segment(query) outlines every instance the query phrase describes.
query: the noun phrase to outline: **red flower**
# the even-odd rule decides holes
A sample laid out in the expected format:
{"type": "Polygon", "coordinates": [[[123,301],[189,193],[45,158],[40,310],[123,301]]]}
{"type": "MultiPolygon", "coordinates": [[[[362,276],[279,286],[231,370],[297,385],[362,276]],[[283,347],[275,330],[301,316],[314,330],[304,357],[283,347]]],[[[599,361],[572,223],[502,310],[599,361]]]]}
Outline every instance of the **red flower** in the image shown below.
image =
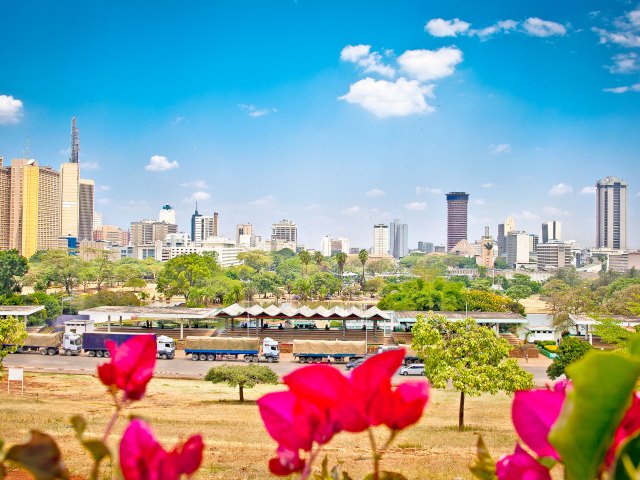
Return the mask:
{"type": "Polygon", "coordinates": [[[277,456],[269,461],[269,469],[273,474],[281,476],[287,476],[295,472],[303,471],[305,463],[299,456],[298,451],[289,450],[285,447],[280,446],[277,451],[277,456]]]}
{"type": "Polygon", "coordinates": [[[103,384],[115,390],[120,390],[124,392],[124,400],[140,400],[144,395],[147,384],[153,375],[156,359],[156,343],[153,335],[137,335],[118,347],[111,341],[107,341],[107,347],[111,355],[110,362],[98,366],[98,375],[103,384]]]}
{"type": "Polygon", "coordinates": [[[606,467],[609,467],[613,462],[619,448],[626,440],[640,431],[640,397],[638,393],[635,393],[631,404],[614,435],[614,441],[607,454],[605,460],[606,467]]]}
{"type": "Polygon", "coordinates": [[[552,480],[548,469],[542,465],[517,444],[516,445],[515,452],[510,455],[502,457],[496,464],[496,472],[498,480],[552,480]]]}
{"type": "Polygon", "coordinates": [[[182,474],[191,475],[198,469],[202,461],[204,445],[200,435],[192,436],[183,444],[177,446],[169,452],[165,451],[157,441],[148,425],[141,420],[137,419],[131,422],[124,433],[119,447],[120,467],[125,480],[178,480],[182,474]]]}
{"type": "Polygon", "coordinates": [[[405,382],[397,387],[390,397],[389,405],[384,415],[383,423],[392,430],[401,430],[419,421],[429,398],[429,384],[426,382],[405,382]]]}
{"type": "Polygon", "coordinates": [[[549,457],[559,460],[559,456],[548,440],[549,432],[560,414],[565,398],[564,384],[553,389],[539,389],[516,392],[512,405],[512,418],[516,431],[524,443],[540,457],[549,457]]]}

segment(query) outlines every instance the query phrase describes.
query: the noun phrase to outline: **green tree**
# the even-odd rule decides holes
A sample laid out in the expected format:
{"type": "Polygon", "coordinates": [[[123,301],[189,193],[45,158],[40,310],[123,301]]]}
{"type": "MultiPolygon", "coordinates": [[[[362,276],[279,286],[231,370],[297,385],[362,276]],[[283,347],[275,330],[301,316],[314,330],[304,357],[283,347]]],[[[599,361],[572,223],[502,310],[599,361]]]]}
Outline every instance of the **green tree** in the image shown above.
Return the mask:
{"type": "Polygon", "coordinates": [[[373,275],[392,272],[394,271],[396,266],[394,261],[388,258],[379,258],[381,259],[376,259],[369,262],[366,268],[367,272],[373,275]]]}
{"type": "Polygon", "coordinates": [[[233,388],[237,386],[239,389],[239,398],[240,402],[244,402],[244,388],[252,388],[259,384],[277,385],[279,382],[279,376],[269,367],[256,365],[240,366],[224,365],[217,367],[211,368],[207,373],[204,380],[209,381],[215,384],[221,383],[225,383],[233,388]]]}
{"type": "Polygon", "coordinates": [[[525,298],[529,297],[533,293],[530,287],[525,285],[514,285],[506,290],[505,294],[516,301],[525,298]]]}
{"type": "MultiPolygon", "coordinates": [[[[79,282],[82,262],[79,257],[70,255],[66,250],[49,250],[39,255],[39,262],[33,265],[33,275],[32,280],[37,284],[44,286],[44,289],[51,284],[57,284],[64,288],[67,295],[71,295],[73,289],[79,282]]],[[[44,290],[40,288],[37,290],[44,290]]]]}
{"type": "Polygon", "coordinates": [[[146,287],[147,284],[145,280],[139,277],[135,277],[128,279],[124,285],[122,286],[129,288],[133,288],[134,293],[135,292],[139,289],[146,287]]]}
{"type": "Polygon", "coordinates": [[[569,336],[565,336],[561,342],[557,352],[557,356],[551,365],[549,365],[546,372],[549,378],[554,379],[558,378],[563,374],[567,375],[566,367],[581,359],[586,353],[592,350],[591,345],[577,338],[569,336]]]}
{"type": "Polygon", "coordinates": [[[188,302],[191,291],[194,287],[202,287],[206,285],[207,280],[213,276],[212,266],[210,260],[203,256],[193,253],[194,254],[181,255],[169,260],[165,264],[163,269],[158,276],[157,287],[157,291],[169,298],[176,296],[183,296],[188,302]]]}
{"type": "Polygon", "coordinates": [[[18,254],[17,250],[8,250],[6,251],[0,251],[0,295],[6,295],[15,292],[20,292],[21,287],[18,279],[27,273],[28,267],[27,259],[18,254]]]}
{"type": "Polygon", "coordinates": [[[494,261],[494,269],[499,270],[506,270],[510,268],[510,267],[506,260],[502,257],[497,257],[494,261]]]}
{"type": "Polygon", "coordinates": [[[362,266],[361,284],[361,288],[364,289],[365,283],[365,267],[368,260],[368,253],[365,249],[361,249],[358,254],[358,258],[362,266]]]}
{"type": "Polygon", "coordinates": [[[2,363],[7,354],[11,352],[15,352],[18,346],[21,345],[27,336],[27,332],[24,322],[23,322],[10,316],[5,318],[0,317],[0,347],[3,345],[11,345],[11,347],[4,347],[0,348],[0,372],[3,368],[2,363]]]}
{"type": "Polygon", "coordinates": [[[258,272],[269,269],[272,265],[273,261],[272,257],[268,254],[264,252],[258,251],[249,251],[247,252],[241,252],[237,255],[239,260],[243,261],[244,265],[252,268],[258,272]]]}
{"type": "Polygon", "coordinates": [[[279,280],[276,273],[268,271],[258,273],[254,279],[254,283],[259,293],[263,294],[265,299],[269,293],[274,294],[278,291],[279,286],[279,280]]]}
{"type": "Polygon", "coordinates": [[[612,318],[601,318],[594,326],[594,334],[600,337],[604,343],[611,345],[620,350],[627,350],[632,340],[636,337],[637,333],[630,331],[623,327],[620,322],[612,318]]]}
{"type": "Polygon", "coordinates": [[[318,268],[320,268],[321,267],[324,260],[324,257],[321,251],[315,251],[313,256],[313,260],[314,260],[318,268]]]}
{"type": "Polygon", "coordinates": [[[458,427],[461,432],[464,428],[464,409],[465,395],[477,396],[484,392],[495,394],[501,391],[512,392],[533,387],[533,375],[520,368],[515,359],[508,358],[510,346],[506,340],[499,338],[491,329],[478,325],[472,318],[461,321],[450,321],[441,315],[431,315],[426,319],[420,315],[413,329],[413,348],[424,362],[426,375],[433,386],[437,388],[445,388],[450,380],[454,388],[460,392],[459,417],[458,427]]]}
{"type": "Polygon", "coordinates": [[[335,259],[338,270],[338,274],[342,280],[343,277],[345,264],[347,260],[347,256],[344,252],[340,252],[335,254],[335,259]]]}
{"type": "Polygon", "coordinates": [[[304,250],[302,250],[298,253],[298,257],[300,261],[303,266],[303,274],[305,277],[308,273],[308,266],[311,261],[311,255],[308,251],[304,250]]]}

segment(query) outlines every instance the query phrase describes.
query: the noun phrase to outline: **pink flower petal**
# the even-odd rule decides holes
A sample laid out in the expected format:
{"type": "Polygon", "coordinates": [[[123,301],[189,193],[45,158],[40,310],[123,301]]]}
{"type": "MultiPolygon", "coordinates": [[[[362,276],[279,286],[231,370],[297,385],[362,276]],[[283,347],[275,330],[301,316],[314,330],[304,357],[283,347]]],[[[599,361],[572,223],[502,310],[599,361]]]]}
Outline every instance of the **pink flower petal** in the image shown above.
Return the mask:
{"type": "Polygon", "coordinates": [[[502,457],[496,464],[496,473],[499,480],[551,480],[549,470],[541,464],[518,445],[516,445],[515,452],[510,455],[502,457]]]}

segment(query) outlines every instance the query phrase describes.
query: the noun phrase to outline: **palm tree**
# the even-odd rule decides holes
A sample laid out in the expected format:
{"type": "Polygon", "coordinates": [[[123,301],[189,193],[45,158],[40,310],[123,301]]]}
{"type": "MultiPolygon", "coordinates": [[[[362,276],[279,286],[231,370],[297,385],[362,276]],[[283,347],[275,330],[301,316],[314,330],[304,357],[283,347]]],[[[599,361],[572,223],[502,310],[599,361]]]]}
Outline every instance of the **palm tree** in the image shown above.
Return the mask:
{"type": "Polygon", "coordinates": [[[342,279],[344,272],[344,267],[346,263],[347,257],[347,256],[344,252],[340,252],[335,255],[336,264],[337,262],[338,272],[339,275],[342,279]]]}
{"type": "Polygon", "coordinates": [[[304,275],[306,276],[308,269],[308,264],[309,264],[311,260],[311,256],[309,252],[305,250],[301,250],[298,255],[300,260],[303,265],[304,269],[303,270],[304,275]]]}
{"type": "Polygon", "coordinates": [[[364,289],[365,281],[365,266],[368,260],[368,253],[365,249],[361,249],[358,254],[358,257],[362,265],[362,267],[361,288],[364,289]]]}
{"type": "Polygon", "coordinates": [[[324,257],[321,251],[316,251],[313,256],[313,258],[315,262],[319,269],[320,269],[321,266],[324,259],[324,257]]]}

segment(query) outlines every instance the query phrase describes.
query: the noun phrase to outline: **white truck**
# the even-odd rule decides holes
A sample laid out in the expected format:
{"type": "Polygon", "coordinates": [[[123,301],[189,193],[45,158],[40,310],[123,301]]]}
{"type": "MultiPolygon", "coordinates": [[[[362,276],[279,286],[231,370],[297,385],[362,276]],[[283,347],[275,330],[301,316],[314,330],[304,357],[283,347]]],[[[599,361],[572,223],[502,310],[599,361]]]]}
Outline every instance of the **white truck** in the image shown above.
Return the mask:
{"type": "Polygon", "coordinates": [[[363,357],[368,353],[365,341],[343,341],[337,340],[333,341],[321,340],[302,340],[294,339],[293,344],[293,356],[301,363],[318,363],[334,359],[335,361],[342,362],[346,359],[350,360],[359,357],[363,357]]]}
{"type": "Polygon", "coordinates": [[[44,355],[55,355],[59,354],[61,350],[68,356],[77,355],[81,352],[82,346],[82,338],[79,334],[56,332],[54,333],[29,333],[24,341],[22,345],[17,346],[16,353],[38,352],[44,355]]]}
{"type": "Polygon", "coordinates": [[[280,353],[278,342],[265,336],[261,346],[259,338],[255,337],[248,338],[242,337],[211,337],[189,336],[186,338],[185,351],[186,356],[190,354],[193,361],[204,360],[212,361],[227,358],[237,358],[242,355],[245,362],[256,362],[265,361],[269,363],[278,362],[280,353]]]}

